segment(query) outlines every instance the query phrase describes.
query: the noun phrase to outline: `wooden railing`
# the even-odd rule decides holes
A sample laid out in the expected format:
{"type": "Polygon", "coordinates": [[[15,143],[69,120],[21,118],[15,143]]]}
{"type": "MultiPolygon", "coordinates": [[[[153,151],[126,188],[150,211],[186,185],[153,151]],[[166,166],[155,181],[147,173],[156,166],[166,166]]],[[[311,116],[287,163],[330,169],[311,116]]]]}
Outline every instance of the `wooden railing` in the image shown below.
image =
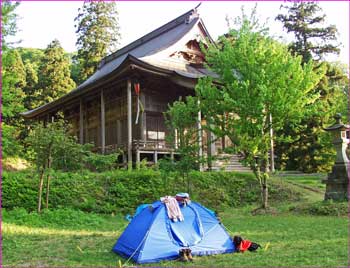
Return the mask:
{"type": "Polygon", "coordinates": [[[133,143],[133,149],[138,150],[149,150],[166,151],[170,151],[174,149],[174,144],[166,142],[167,141],[154,141],[146,140],[148,141],[140,140],[134,140],[133,143]]]}
{"type": "MultiPolygon", "coordinates": [[[[140,140],[135,140],[132,142],[132,146],[133,150],[146,151],[163,151],[170,152],[174,150],[174,144],[163,141],[154,141],[146,140],[148,141],[140,140]]],[[[126,142],[121,144],[114,144],[105,146],[105,153],[110,153],[118,151],[118,150],[127,151],[127,146],[126,142]]],[[[100,146],[92,149],[92,151],[97,152],[101,152],[102,148],[100,146]]]]}

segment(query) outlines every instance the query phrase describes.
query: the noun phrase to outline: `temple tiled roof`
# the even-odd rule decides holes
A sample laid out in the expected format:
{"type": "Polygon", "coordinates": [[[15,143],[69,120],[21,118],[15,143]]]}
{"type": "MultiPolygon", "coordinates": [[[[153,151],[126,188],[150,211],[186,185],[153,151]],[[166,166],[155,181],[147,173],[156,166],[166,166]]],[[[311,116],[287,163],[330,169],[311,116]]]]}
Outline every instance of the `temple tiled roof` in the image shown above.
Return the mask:
{"type": "Polygon", "coordinates": [[[53,108],[83,94],[92,87],[104,81],[107,76],[119,73],[122,66],[131,62],[142,64],[146,64],[147,66],[157,68],[159,72],[172,73],[175,75],[189,79],[197,79],[204,76],[214,76],[216,75],[202,67],[194,66],[184,59],[171,57],[172,53],[177,51],[184,47],[189,40],[200,40],[209,42],[213,42],[195,8],[191,10],[131,43],[112,54],[104,58],[101,62],[96,72],[75,89],[70,92],[59,99],[22,114],[25,118],[32,118],[43,112],[53,108]]]}

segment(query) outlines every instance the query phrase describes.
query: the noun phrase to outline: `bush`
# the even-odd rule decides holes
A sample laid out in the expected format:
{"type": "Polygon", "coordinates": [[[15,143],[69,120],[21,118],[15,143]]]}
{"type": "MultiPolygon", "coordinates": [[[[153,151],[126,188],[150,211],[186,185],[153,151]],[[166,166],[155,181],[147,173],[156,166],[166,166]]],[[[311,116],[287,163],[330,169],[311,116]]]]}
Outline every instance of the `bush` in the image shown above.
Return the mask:
{"type": "Polygon", "coordinates": [[[45,228],[50,227],[64,229],[71,229],[73,228],[78,230],[85,226],[85,228],[88,226],[97,229],[104,222],[102,217],[92,213],[87,214],[81,211],[69,209],[43,210],[41,214],[34,212],[29,213],[23,208],[17,208],[9,211],[5,209],[2,211],[3,217],[8,222],[18,225],[24,225],[34,227],[41,227],[45,228]]]}
{"type": "Polygon", "coordinates": [[[89,152],[85,158],[84,159],[85,164],[91,171],[95,171],[100,172],[111,170],[115,168],[116,168],[116,164],[120,153],[116,153],[104,155],[96,153],[89,152]]]}
{"type": "MultiPolygon", "coordinates": [[[[189,192],[192,199],[206,206],[219,211],[227,207],[236,207],[254,203],[260,200],[260,192],[259,187],[253,174],[222,172],[190,172],[187,180],[172,172],[164,173],[148,169],[130,172],[122,170],[116,170],[100,173],[95,173],[84,171],[80,173],[66,172],[52,172],[49,208],[69,208],[98,213],[133,213],[136,207],[142,203],[151,203],[166,195],[173,195],[179,192],[189,192]]],[[[19,172],[3,172],[3,201],[2,206],[7,209],[13,209],[17,207],[22,207],[29,211],[36,210],[38,179],[34,171],[27,170],[19,172]]],[[[299,197],[286,188],[282,191],[279,185],[277,190],[271,190],[270,200],[288,200],[299,197]]],[[[272,180],[270,189],[274,189],[275,185],[272,180]]]]}
{"type": "Polygon", "coordinates": [[[310,204],[305,204],[298,206],[294,206],[290,208],[290,211],[303,214],[308,214],[320,216],[347,216],[348,214],[348,203],[346,202],[335,202],[331,200],[327,200],[329,201],[321,201],[310,204]]]}

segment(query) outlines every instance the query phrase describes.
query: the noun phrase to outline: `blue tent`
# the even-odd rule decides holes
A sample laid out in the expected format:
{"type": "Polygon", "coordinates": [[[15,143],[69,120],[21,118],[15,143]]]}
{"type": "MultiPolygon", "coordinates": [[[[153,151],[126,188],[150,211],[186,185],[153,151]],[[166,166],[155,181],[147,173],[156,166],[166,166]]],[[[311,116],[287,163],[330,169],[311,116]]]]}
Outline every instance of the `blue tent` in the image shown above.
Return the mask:
{"type": "Polygon", "coordinates": [[[159,201],[145,208],[134,217],[113,247],[113,251],[127,258],[131,258],[137,263],[148,263],[157,262],[163,260],[170,260],[178,258],[179,250],[188,246],[192,250],[192,255],[196,256],[226,253],[230,253],[234,251],[234,246],[228,234],[220,223],[216,218],[212,211],[193,201],[186,206],[180,207],[185,221],[172,222],[168,217],[165,205],[159,201]]]}

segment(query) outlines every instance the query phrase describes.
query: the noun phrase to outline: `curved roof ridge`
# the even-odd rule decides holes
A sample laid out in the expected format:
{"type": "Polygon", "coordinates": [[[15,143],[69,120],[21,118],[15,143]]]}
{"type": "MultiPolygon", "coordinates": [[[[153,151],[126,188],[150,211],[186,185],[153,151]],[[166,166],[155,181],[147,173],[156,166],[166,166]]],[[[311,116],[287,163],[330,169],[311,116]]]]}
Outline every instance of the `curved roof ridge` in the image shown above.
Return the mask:
{"type": "Polygon", "coordinates": [[[198,13],[196,13],[197,9],[201,4],[201,3],[194,8],[190,10],[178,17],[158,28],[139,38],[120,49],[102,59],[101,63],[100,63],[98,68],[100,68],[107,63],[118,57],[127,53],[141,45],[153,39],[167,31],[168,31],[185,22],[185,23],[189,23],[190,21],[190,16],[194,14],[198,17],[198,13]]]}

